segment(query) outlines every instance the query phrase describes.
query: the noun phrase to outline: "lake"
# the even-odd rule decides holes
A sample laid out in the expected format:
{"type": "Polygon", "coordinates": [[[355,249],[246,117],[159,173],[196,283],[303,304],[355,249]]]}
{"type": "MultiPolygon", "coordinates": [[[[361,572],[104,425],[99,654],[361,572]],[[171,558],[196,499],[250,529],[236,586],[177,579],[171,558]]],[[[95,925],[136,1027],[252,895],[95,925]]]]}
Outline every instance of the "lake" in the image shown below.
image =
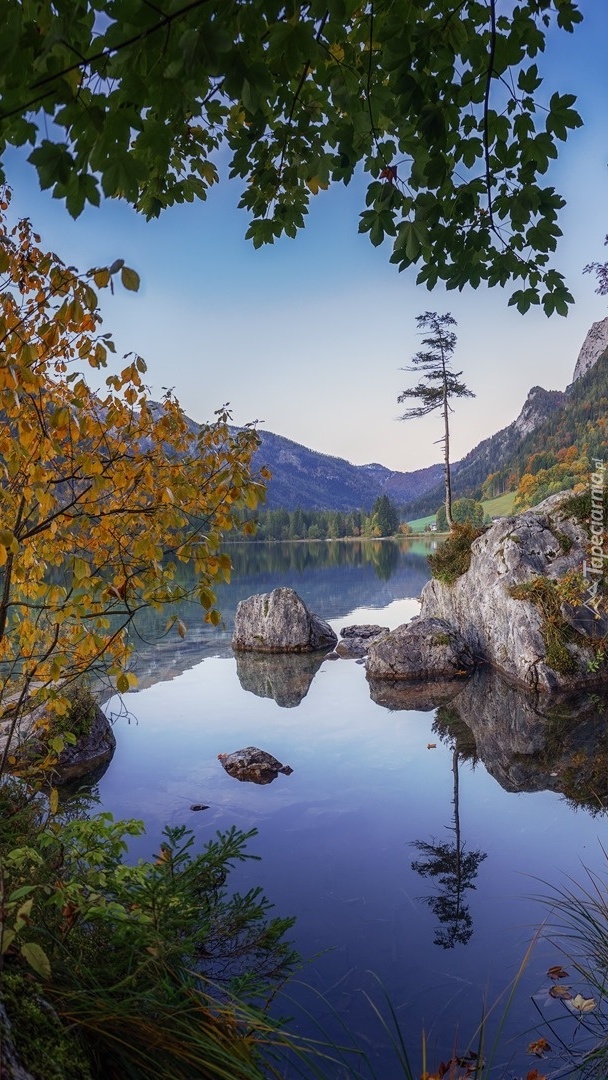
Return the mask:
{"type": "MultiPolygon", "coordinates": [[[[338,630],[350,623],[374,622],[393,628],[417,613],[419,593],[429,575],[425,556],[435,542],[366,542],[230,545],[235,575],[217,594],[226,625],[213,629],[193,604],[180,612],[189,630],[183,642],[175,633],[159,642],[166,619],[149,612],[138,628],[138,691],[106,703],[107,712],[116,717],[117,753],[98,785],[101,806],[119,817],[143,817],[148,833],[130,846],[133,858],[156,853],[164,824],[188,824],[200,845],[231,824],[259,831],[249,850],[262,858],[237,868],[230,881],[242,891],[260,883],[279,914],[298,917],[291,936],[306,963],[282,1011],[299,1013],[295,1026],[305,1034],[318,1034],[301,1005],[343,1042],[342,1020],[366,1051],[380,1080],[403,1077],[368,999],[382,1008],[386,990],[419,1073],[422,1030],[427,1040],[430,1072],[458,1046],[464,1052],[485,1008],[489,1009],[515,976],[529,944],[550,909],[536,898],[584,875],[583,866],[603,873],[608,832],[605,811],[608,793],[608,701],[596,695],[550,704],[535,701],[486,671],[455,687],[451,700],[414,699],[401,687],[369,685],[364,666],[352,660],[319,661],[311,657],[235,658],[229,645],[237,600],[283,585],[294,587],[310,608],[338,630]],[[238,782],[223,771],[216,755],[250,745],[262,747],[295,770],[266,786],[238,782]],[[210,807],[202,813],[189,808],[198,802],[210,807]]],[[[525,1052],[543,1017],[553,1019],[568,1044],[578,1023],[563,1003],[550,997],[547,968],[565,960],[546,933],[533,948],[509,1011],[496,1060],[496,1076],[519,1077],[540,1063],[525,1052]]],[[[503,1013],[499,1003],[487,1022],[490,1039],[503,1013]]],[[[570,973],[574,993],[588,989],[570,973]]],[[[353,1068],[335,1076],[359,1075],[353,1068]]]]}

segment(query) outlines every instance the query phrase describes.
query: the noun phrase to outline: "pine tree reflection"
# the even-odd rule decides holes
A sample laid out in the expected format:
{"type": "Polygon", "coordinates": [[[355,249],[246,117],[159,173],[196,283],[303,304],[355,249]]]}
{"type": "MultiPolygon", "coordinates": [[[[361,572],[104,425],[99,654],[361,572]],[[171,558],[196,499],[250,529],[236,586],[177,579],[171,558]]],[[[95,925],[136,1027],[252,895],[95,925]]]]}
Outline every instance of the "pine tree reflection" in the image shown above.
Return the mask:
{"type": "MultiPolygon", "coordinates": [[[[454,840],[445,842],[416,840],[412,844],[423,857],[412,862],[412,869],[424,877],[437,881],[438,890],[435,894],[422,898],[439,921],[433,943],[445,949],[450,949],[459,944],[467,944],[473,934],[473,924],[469,906],[465,899],[467,891],[476,888],[474,883],[480,863],[487,857],[487,853],[477,850],[467,851],[462,840],[460,820],[459,766],[460,760],[475,757],[469,746],[461,746],[457,737],[452,749],[453,798],[453,825],[447,827],[454,835],[454,840]]],[[[444,734],[441,714],[450,710],[439,709],[434,729],[439,735],[444,734]]]]}

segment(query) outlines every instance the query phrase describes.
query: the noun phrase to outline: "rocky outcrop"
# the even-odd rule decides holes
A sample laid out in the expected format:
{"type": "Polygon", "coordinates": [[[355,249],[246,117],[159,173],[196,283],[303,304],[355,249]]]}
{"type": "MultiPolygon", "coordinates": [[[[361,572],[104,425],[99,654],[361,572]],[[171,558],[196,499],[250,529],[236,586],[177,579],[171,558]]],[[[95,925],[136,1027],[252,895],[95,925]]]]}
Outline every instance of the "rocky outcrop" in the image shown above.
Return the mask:
{"type": "Polygon", "coordinates": [[[110,762],[116,747],[116,741],[111,724],[101,709],[97,705],[88,733],[78,739],[74,746],[67,745],[60,755],[57,763],[53,768],[53,782],[58,785],[66,784],[99,769],[110,762]]]}
{"type": "Polygon", "coordinates": [[[572,688],[598,679],[596,654],[590,643],[590,635],[574,630],[575,619],[582,621],[580,610],[571,611],[557,600],[556,614],[548,615],[546,601],[556,602],[559,593],[549,587],[543,595],[526,590],[525,586],[538,581],[558,584],[570,570],[582,572],[590,541],[582,524],[567,514],[567,499],[571,493],[560,493],[549,498],[532,510],[496,523],[472,544],[470,569],[450,586],[434,579],[425,586],[422,593],[421,617],[442,619],[460,632],[475,655],[489,662],[509,677],[533,689],[555,690],[572,688]]]}
{"type": "Polygon", "coordinates": [[[297,707],[307,694],[314,677],[325,658],[323,654],[289,655],[248,652],[241,652],[236,655],[237,676],[243,689],[259,697],[272,698],[282,708],[297,707]]]}
{"type": "Polygon", "coordinates": [[[600,357],[608,348],[608,317],[600,321],[593,323],[585,339],[578,356],[573,377],[574,382],[592,368],[600,357]]]}
{"type": "Polygon", "coordinates": [[[369,679],[412,680],[434,679],[441,680],[460,678],[469,675],[475,666],[474,657],[466,642],[454,625],[442,618],[424,618],[414,619],[376,640],[370,647],[366,664],[369,679]]]}
{"type": "Polygon", "coordinates": [[[337,636],[328,624],[309,611],[304,602],[293,589],[279,588],[269,593],[254,595],[239,603],[236,611],[232,646],[235,651],[244,651],[300,653],[331,649],[337,643],[337,636]]]}
{"type": "MultiPolygon", "coordinates": [[[[116,741],[111,724],[99,706],[95,704],[91,706],[92,715],[86,733],[79,735],[74,745],[66,744],[56,761],[47,769],[54,785],[60,786],[87,775],[107,765],[113,756],[116,745],[116,741]]],[[[21,768],[31,762],[43,760],[47,754],[47,747],[37,733],[37,724],[45,710],[43,706],[28,715],[24,715],[21,730],[22,739],[14,751],[18,767],[21,768]]],[[[69,721],[65,724],[69,731],[69,721]]]]}
{"type": "Polygon", "coordinates": [[[361,624],[343,627],[340,632],[340,640],[336,648],[336,653],[343,658],[360,658],[366,655],[372,642],[389,632],[389,628],[380,626],[376,624],[361,624]]]}

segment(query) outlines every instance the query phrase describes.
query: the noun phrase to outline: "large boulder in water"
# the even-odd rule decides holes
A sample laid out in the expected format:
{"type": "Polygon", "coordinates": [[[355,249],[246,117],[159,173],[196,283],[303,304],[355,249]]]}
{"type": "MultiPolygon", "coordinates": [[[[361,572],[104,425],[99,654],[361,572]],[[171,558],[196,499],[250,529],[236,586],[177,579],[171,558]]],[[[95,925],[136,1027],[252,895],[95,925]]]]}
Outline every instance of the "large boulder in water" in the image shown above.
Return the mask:
{"type": "Polygon", "coordinates": [[[447,622],[436,618],[427,619],[417,618],[378,638],[370,645],[366,666],[369,679],[413,680],[444,680],[469,676],[475,665],[475,660],[466,643],[456,629],[447,622]]]}
{"type": "Polygon", "coordinates": [[[309,611],[304,602],[293,589],[282,587],[269,593],[254,595],[240,602],[236,611],[232,646],[235,651],[282,652],[304,653],[331,649],[337,641],[337,636],[328,624],[309,611]]]}

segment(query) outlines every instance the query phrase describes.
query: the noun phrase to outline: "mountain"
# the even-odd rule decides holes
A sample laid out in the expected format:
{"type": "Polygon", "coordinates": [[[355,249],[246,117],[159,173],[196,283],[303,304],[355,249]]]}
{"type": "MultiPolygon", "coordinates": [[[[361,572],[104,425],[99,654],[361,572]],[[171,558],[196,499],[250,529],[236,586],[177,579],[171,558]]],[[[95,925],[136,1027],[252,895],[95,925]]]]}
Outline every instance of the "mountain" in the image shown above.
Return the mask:
{"type": "Polygon", "coordinates": [[[273,475],[268,485],[266,507],[273,509],[328,509],[345,511],[362,508],[369,509],[379,495],[386,493],[395,502],[402,504],[418,497],[437,483],[442,474],[442,466],[438,464],[409,473],[392,471],[378,463],[356,466],[343,459],[318,453],[297,443],[267,431],[260,431],[261,445],[254,458],[254,467],[267,466],[273,475]]]}
{"type": "MultiPolygon", "coordinates": [[[[592,325],[578,356],[572,383],[563,391],[548,391],[539,386],[532,387],[517,419],[494,435],[482,441],[461,460],[452,465],[452,487],[454,499],[466,495],[489,496],[513,489],[526,468],[530,456],[546,454],[555,458],[561,450],[580,443],[588,455],[606,456],[605,424],[608,411],[606,376],[608,369],[608,322],[608,318],[592,325]]],[[[439,463],[411,472],[393,471],[378,463],[356,466],[343,459],[319,453],[281,436],[260,430],[261,445],[254,457],[254,469],[267,466],[273,475],[268,484],[266,505],[268,509],[341,510],[370,509],[379,495],[386,494],[412,518],[435,512],[444,499],[443,465],[439,463]]],[[[200,428],[194,421],[189,421],[193,434],[200,428]]]]}
{"type": "MultiPolygon", "coordinates": [[[[538,386],[532,388],[517,419],[496,434],[482,441],[452,468],[452,493],[454,498],[466,496],[481,497],[483,486],[485,495],[498,494],[505,490],[514,490],[533,456],[545,459],[536,463],[538,467],[548,468],[558,460],[558,454],[573,445],[588,457],[606,455],[606,433],[604,427],[607,413],[606,384],[608,369],[608,318],[593,324],[586,337],[576,362],[572,383],[563,391],[548,391],[538,386]],[[485,481],[494,476],[494,490],[485,481]]],[[[443,485],[439,483],[405,506],[407,517],[414,518],[435,511],[444,499],[443,485]]]]}
{"type": "MultiPolygon", "coordinates": [[[[453,499],[476,494],[490,474],[504,472],[506,463],[515,455],[523,439],[542,425],[556,411],[562,408],[568,396],[564,391],[547,391],[537,385],[530,390],[521,412],[515,421],[492,436],[482,441],[462,459],[452,465],[451,472],[453,499]]],[[[405,506],[407,516],[412,518],[434,512],[446,497],[442,479],[439,483],[405,506]]]]}
{"type": "Polygon", "coordinates": [[[592,368],[599,358],[608,348],[608,318],[603,320],[593,323],[580,350],[573,376],[573,383],[592,368]]]}

